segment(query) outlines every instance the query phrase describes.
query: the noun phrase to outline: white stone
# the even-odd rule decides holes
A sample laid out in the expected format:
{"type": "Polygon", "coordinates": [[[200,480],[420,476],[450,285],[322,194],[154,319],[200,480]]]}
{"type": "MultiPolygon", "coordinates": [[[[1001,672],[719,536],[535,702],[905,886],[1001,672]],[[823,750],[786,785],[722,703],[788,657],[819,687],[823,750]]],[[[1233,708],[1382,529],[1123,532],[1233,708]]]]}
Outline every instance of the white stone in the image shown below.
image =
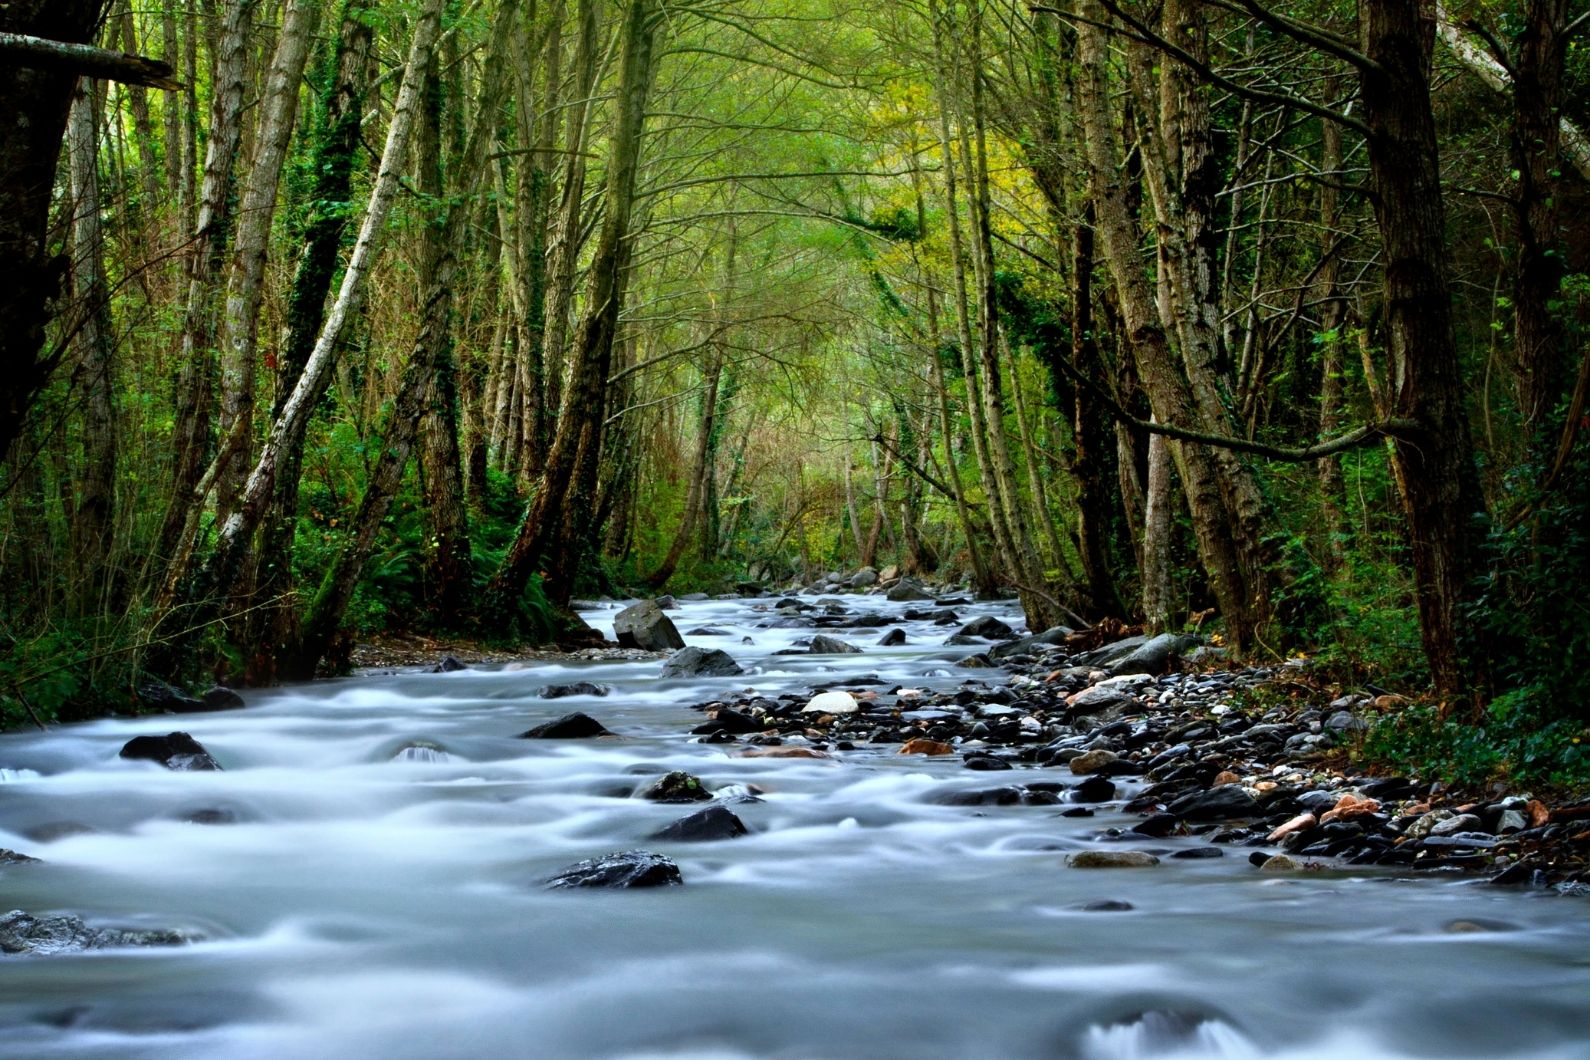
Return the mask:
{"type": "Polygon", "coordinates": [[[847,714],[859,712],[859,705],[855,697],[849,693],[841,691],[830,691],[814,696],[803,709],[802,713],[831,714],[847,714]]]}

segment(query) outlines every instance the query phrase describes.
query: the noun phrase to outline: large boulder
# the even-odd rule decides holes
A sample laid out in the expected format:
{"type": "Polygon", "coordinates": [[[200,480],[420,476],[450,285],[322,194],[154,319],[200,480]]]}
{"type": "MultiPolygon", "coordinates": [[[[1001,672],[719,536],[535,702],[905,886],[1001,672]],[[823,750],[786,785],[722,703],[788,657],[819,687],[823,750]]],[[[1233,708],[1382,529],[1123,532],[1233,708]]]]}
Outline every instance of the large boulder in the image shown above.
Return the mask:
{"type": "Polygon", "coordinates": [[[572,696],[582,696],[604,697],[610,694],[611,687],[584,681],[567,684],[556,684],[542,687],[537,694],[542,699],[554,699],[572,696]]]}
{"type": "Polygon", "coordinates": [[[173,771],[218,771],[222,768],[204,747],[187,732],[173,732],[162,736],[147,735],[135,737],[124,745],[119,754],[124,759],[154,761],[173,771]]]}
{"type": "Polygon", "coordinates": [[[1005,640],[1015,636],[1014,630],[1007,624],[992,616],[981,616],[967,623],[958,631],[957,636],[982,638],[992,640],[1005,640]]]}
{"type": "Polygon", "coordinates": [[[1237,817],[1254,817],[1263,816],[1264,812],[1259,803],[1241,787],[1235,784],[1229,784],[1203,791],[1196,791],[1174,801],[1167,807],[1167,811],[1185,820],[1196,821],[1220,820],[1237,817]]]}
{"type": "Polygon", "coordinates": [[[1073,632],[1069,627],[1057,626],[1040,633],[1007,642],[991,648],[989,654],[996,660],[1020,654],[1029,654],[1041,651],[1044,647],[1064,645],[1066,637],[1073,632]]]}
{"type": "Polygon", "coordinates": [[[77,916],[67,915],[36,917],[19,909],[0,915],[0,953],[15,955],[48,955],[129,946],[166,946],[186,944],[193,937],[177,931],[100,928],[91,927],[77,916]]]}
{"type": "Polygon", "coordinates": [[[712,794],[698,778],[683,771],[673,771],[661,778],[641,793],[640,797],[654,802],[675,803],[706,801],[712,800],[712,794]]]}
{"type": "Polygon", "coordinates": [[[857,572],[848,579],[849,588],[856,589],[866,588],[876,584],[879,580],[879,574],[874,568],[866,567],[857,572]]]}
{"type": "Polygon", "coordinates": [[[612,735],[600,722],[581,712],[575,712],[534,727],[520,734],[519,739],[578,739],[612,735]]]}
{"type": "Polygon", "coordinates": [[[820,634],[812,638],[808,649],[811,654],[862,654],[862,649],[834,637],[820,634]]]}
{"type": "Polygon", "coordinates": [[[32,864],[41,863],[40,859],[8,849],[0,848],[0,866],[9,865],[32,864]]]}
{"type": "Polygon", "coordinates": [[[732,676],[744,673],[743,668],[727,653],[719,649],[705,649],[694,645],[677,650],[662,666],[661,676],[665,678],[716,676],[732,676]]]}
{"type": "Polygon", "coordinates": [[[547,889],[599,888],[639,888],[680,885],[683,880],[677,864],[665,856],[642,850],[630,850],[583,861],[565,868],[545,881],[547,889]]]}
{"type": "Polygon", "coordinates": [[[1148,674],[1156,676],[1166,673],[1178,662],[1182,654],[1199,645],[1199,639],[1195,636],[1164,633],[1151,638],[1122,657],[1109,663],[1107,668],[1115,675],[1136,674],[1148,674]]]}
{"type": "Polygon", "coordinates": [[[748,834],[748,829],[737,815],[722,806],[713,805],[678,820],[651,835],[650,839],[660,841],[684,841],[691,842],[714,841],[738,837],[748,834]]]}
{"type": "Polygon", "coordinates": [[[907,580],[903,580],[887,590],[886,595],[887,600],[898,602],[925,601],[933,600],[932,596],[923,590],[919,585],[907,580]]]}
{"type": "Polygon", "coordinates": [[[677,629],[656,601],[641,601],[618,612],[614,619],[615,636],[620,646],[653,651],[672,651],[685,647],[684,642],[677,629]]]}
{"type": "Polygon", "coordinates": [[[1148,643],[1151,638],[1143,634],[1124,638],[1091,650],[1075,654],[1071,660],[1073,665],[1106,668],[1128,657],[1134,652],[1148,643]]]}
{"type": "Polygon", "coordinates": [[[140,708],[148,712],[193,713],[213,710],[201,700],[162,680],[151,678],[140,684],[136,690],[136,697],[140,708]]]}

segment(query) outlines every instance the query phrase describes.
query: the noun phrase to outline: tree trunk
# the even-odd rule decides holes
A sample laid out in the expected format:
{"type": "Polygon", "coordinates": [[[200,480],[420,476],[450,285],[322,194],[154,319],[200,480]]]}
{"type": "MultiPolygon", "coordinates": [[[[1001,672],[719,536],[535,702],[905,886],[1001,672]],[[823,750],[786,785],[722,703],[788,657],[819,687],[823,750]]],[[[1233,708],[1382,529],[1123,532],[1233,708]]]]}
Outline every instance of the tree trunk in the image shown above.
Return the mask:
{"type": "Polygon", "coordinates": [[[1451,695],[1469,690],[1470,663],[1464,660],[1458,637],[1459,609],[1467,595],[1485,508],[1478,486],[1451,316],[1450,290],[1446,275],[1445,218],[1428,72],[1434,30],[1433,5],[1426,0],[1380,0],[1359,9],[1363,50],[1375,66],[1360,71],[1377,224],[1381,233],[1386,327],[1393,407],[1397,415],[1420,424],[1416,433],[1396,438],[1395,456],[1406,504],[1423,645],[1437,690],[1451,695]]]}
{"type": "MultiPolygon", "coordinates": [[[[1336,245],[1336,232],[1340,219],[1340,194],[1335,182],[1343,161],[1342,129],[1338,123],[1326,120],[1321,123],[1322,146],[1320,168],[1326,179],[1320,186],[1321,253],[1325,255],[1315,284],[1320,305],[1319,333],[1321,345],[1319,426],[1320,437],[1331,437],[1341,428],[1343,401],[1343,349],[1347,337],[1342,333],[1346,320],[1347,304],[1338,283],[1342,255],[1336,245]]],[[[1346,494],[1339,455],[1324,457],[1316,464],[1320,489],[1325,565],[1328,570],[1339,570],[1345,562],[1346,519],[1345,512],[1346,494]]],[[[1327,82],[1327,95],[1335,97],[1327,82]]]]}
{"type": "Polygon", "coordinates": [[[1142,588],[1144,624],[1151,633],[1163,632],[1173,628],[1173,586],[1171,556],[1171,540],[1173,525],[1172,461],[1169,442],[1161,435],[1150,435],[1148,442],[1148,470],[1145,494],[1143,543],[1142,588]]]}
{"type": "MultiPolygon", "coordinates": [[[[12,278],[0,286],[0,463],[5,460],[34,400],[65,351],[45,349],[45,329],[51,318],[50,302],[58,295],[69,266],[64,258],[50,254],[47,232],[56,168],[77,77],[69,71],[39,69],[9,64],[0,68],[0,175],[0,256],[12,278]]],[[[0,31],[26,34],[60,41],[86,43],[94,37],[104,6],[103,0],[14,0],[0,9],[0,31]]]]}
{"type": "Polygon", "coordinates": [[[715,346],[705,373],[698,438],[690,473],[690,479],[680,525],[665,557],[656,569],[644,579],[646,586],[653,591],[661,589],[672,575],[690,542],[696,526],[702,515],[705,484],[712,446],[711,441],[716,429],[717,396],[725,358],[721,349],[715,346]]]}
{"type": "Polygon", "coordinates": [[[617,123],[610,144],[603,227],[591,266],[589,308],[574,339],[571,382],[560,407],[558,429],[536,494],[515,539],[488,590],[488,622],[511,615],[538,564],[546,568],[548,598],[557,605],[567,605],[581,558],[575,549],[582,515],[591,512],[595,497],[584,495],[585,477],[579,473],[599,452],[606,405],[607,383],[632,248],[630,228],[644,130],[646,103],[652,82],[655,35],[661,16],[650,0],[631,0],[624,19],[620,81],[616,97],[617,123]]]}
{"type": "Polygon", "coordinates": [[[248,166],[247,184],[242,197],[230,278],[225,302],[221,347],[221,395],[219,429],[223,465],[218,481],[217,510],[224,516],[234,502],[247,471],[255,391],[258,316],[263,296],[262,284],[280,180],[297,115],[300,82],[307,61],[320,6],[316,0],[288,0],[265,90],[263,109],[248,166]]]}

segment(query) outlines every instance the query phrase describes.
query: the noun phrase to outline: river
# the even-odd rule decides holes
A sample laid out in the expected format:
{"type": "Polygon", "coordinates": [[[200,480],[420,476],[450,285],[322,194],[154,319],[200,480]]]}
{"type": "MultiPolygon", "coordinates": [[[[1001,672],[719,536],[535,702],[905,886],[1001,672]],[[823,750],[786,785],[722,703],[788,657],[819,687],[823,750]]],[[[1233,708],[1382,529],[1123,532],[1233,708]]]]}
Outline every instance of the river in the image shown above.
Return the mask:
{"type": "MultiPolygon", "coordinates": [[[[916,687],[953,688],[997,673],[957,668],[943,627],[899,620],[907,645],[873,648],[881,629],[829,631],[868,649],[862,656],[774,656],[811,630],[765,628],[767,601],[687,601],[671,614],[680,629],[715,628],[686,642],[728,650],[750,673],[734,678],[660,680],[658,661],[549,664],[359,677],[246,693],[247,709],[177,718],[117,719],[0,736],[0,846],[43,858],[43,865],[0,866],[0,909],[76,913],[94,924],[179,928],[205,937],[187,946],[0,958],[0,1054],[11,1057],[437,1058],[442,1057],[1082,1057],[1584,1057],[1590,1054],[1590,903],[1384,869],[1333,870],[1283,878],[1255,872],[1242,851],[1137,870],[1073,870],[1064,861],[1102,828],[1132,823],[1111,803],[1090,820],[1061,817],[1055,806],[961,807],[934,801],[950,789],[990,786],[955,757],[931,760],[870,746],[825,760],[732,758],[733,745],[696,743],[693,704],[742,686],[773,694],[865,674],[916,687]],[[639,786],[679,768],[729,797],[759,788],[761,799],[732,805],[754,834],[711,844],[659,844],[644,837],[692,809],[629,798],[639,786]],[[642,846],[676,858],[686,886],[639,891],[544,891],[538,882],[573,861],[642,846]],[[132,735],[188,730],[226,767],[220,773],[176,773],[116,756],[132,735]],[[574,709],[593,714],[620,739],[526,742],[515,734],[574,709]],[[610,697],[538,698],[541,686],[581,679],[613,687],[610,697]],[[1084,909],[1100,899],[1130,903],[1126,912],[1084,909]]],[[[907,605],[847,596],[846,607],[898,616],[907,605]]],[[[1008,605],[957,606],[962,618],[994,613],[1019,626],[1008,605]]],[[[616,604],[585,615],[609,636],[616,604]]]]}

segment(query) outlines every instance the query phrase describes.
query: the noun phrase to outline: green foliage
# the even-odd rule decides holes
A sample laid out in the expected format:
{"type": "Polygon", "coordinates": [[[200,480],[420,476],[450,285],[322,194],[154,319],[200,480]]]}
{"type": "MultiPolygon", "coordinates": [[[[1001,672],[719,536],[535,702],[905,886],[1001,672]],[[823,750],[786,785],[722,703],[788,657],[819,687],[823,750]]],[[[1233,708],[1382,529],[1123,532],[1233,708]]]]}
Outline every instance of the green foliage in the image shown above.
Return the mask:
{"type": "Polygon", "coordinates": [[[1378,722],[1366,736],[1356,755],[1362,761],[1400,771],[1413,770],[1471,788],[1497,779],[1524,784],[1547,784],[1557,788],[1580,789],[1590,784],[1590,730],[1576,720],[1552,716],[1552,706],[1529,689],[1518,689],[1496,698],[1478,719],[1456,719],[1428,706],[1408,707],[1378,722]]]}

